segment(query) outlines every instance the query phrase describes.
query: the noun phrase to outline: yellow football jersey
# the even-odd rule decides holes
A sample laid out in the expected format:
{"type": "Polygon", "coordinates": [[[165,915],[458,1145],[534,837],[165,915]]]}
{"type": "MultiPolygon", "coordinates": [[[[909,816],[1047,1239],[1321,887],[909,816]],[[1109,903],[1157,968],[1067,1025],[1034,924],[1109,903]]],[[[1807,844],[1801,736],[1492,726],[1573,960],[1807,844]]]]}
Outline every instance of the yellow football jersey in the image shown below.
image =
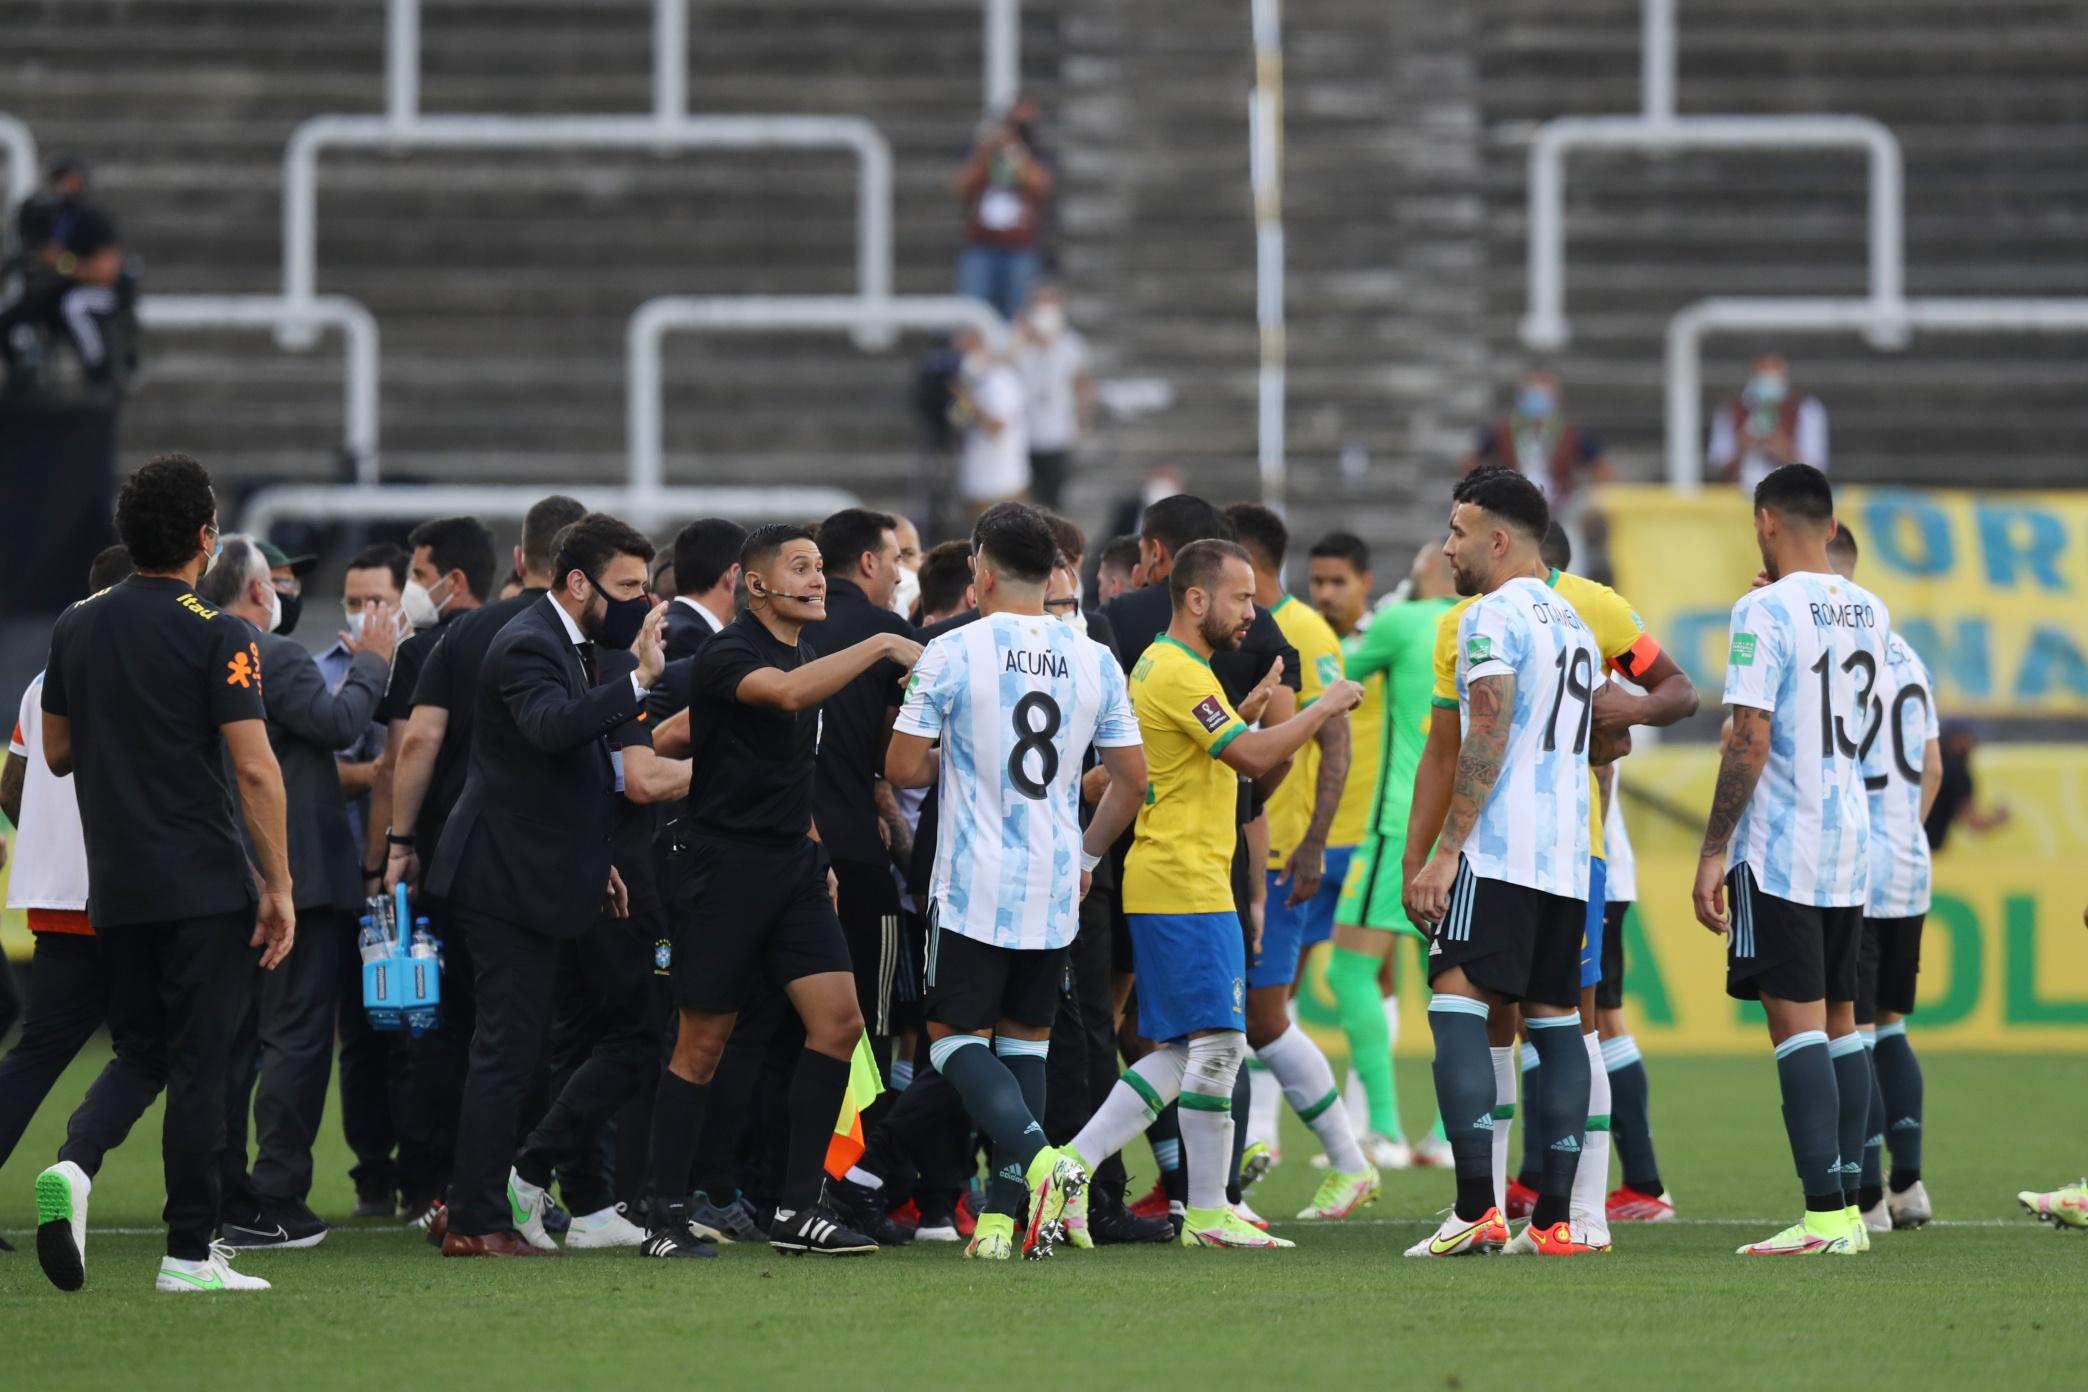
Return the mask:
{"type": "MultiPolygon", "coordinates": [[[[1298,701],[1300,711],[1311,705],[1343,672],[1339,638],[1324,618],[1312,607],[1287,594],[1268,610],[1286,639],[1299,654],[1301,684],[1298,701]]],[[[1294,754],[1290,771],[1266,803],[1270,834],[1270,869],[1281,869],[1302,839],[1310,823],[1321,758],[1316,738],[1294,754]]],[[[1334,841],[1330,830],[1329,844],[1345,844],[1334,841]]]]}
{"type": "Polygon", "coordinates": [[[1235,911],[1231,869],[1238,832],[1239,775],[1218,756],[1248,728],[1232,708],[1206,659],[1175,639],[1164,634],[1148,647],[1133,669],[1128,687],[1144,740],[1149,786],[1134,825],[1134,840],[1124,870],[1123,899],[1126,913],[1183,914],[1235,911]]]}
{"type": "Polygon", "coordinates": [[[1364,695],[1362,702],[1350,712],[1351,762],[1341,801],[1328,838],[1329,847],[1351,847],[1360,844],[1368,830],[1379,777],[1385,713],[1385,682],[1382,674],[1373,674],[1363,681],[1364,695]]]}

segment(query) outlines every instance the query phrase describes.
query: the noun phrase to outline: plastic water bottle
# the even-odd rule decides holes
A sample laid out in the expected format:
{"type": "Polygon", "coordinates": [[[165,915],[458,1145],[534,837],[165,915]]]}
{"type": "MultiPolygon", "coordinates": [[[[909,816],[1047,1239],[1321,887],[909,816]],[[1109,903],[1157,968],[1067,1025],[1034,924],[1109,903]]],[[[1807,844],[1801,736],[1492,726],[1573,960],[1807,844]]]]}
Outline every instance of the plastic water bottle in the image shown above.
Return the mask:
{"type": "Polygon", "coordinates": [[[361,961],[365,963],[380,961],[389,956],[389,945],[383,933],[377,926],[371,916],[366,914],[359,919],[358,949],[361,961]]]}
{"type": "Polygon", "coordinates": [[[438,954],[438,945],[430,930],[429,919],[425,916],[415,917],[410,952],[410,956],[416,959],[435,959],[438,954]]]}

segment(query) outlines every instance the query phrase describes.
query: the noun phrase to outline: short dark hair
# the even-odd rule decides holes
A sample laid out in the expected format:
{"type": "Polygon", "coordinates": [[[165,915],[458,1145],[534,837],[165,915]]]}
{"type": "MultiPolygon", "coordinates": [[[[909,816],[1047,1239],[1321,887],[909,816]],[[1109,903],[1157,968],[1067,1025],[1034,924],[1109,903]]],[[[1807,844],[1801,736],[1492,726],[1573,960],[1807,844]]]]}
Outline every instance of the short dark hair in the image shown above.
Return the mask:
{"type": "Polygon", "coordinates": [[[920,591],[920,614],[944,614],[956,610],[973,578],[970,562],[975,550],[969,540],[951,540],[935,546],[924,557],[919,573],[920,591]]]}
{"type": "Polygon", "coordinates": [[[1773,470],[1756,486],[1754,497],[1755,511],[1772,510],[1783,516],[1822,525],[1834,517],[1832,489],[1824,473],[1809,464],[1791,463],[1773,470]]]}
{"type": "Polygon", "coordinates": [[[1077,566],[1085,558],[1087,551],[1087,539],[1083,530],[1069,519],[1051,509],[1037,508],[1040,517],[1052,534],[1057,550],[1066,561],[1077,566]]]}
{"type": "Polygon", "coordinates": [[[1503,466],[1485,466],[1461,478],[1453,493],[1453,501],[1477,507],[1510,524],[1533,541],[1541,541],[1551,522],[1549,507],[1537,485],[1517,469],[1503,466]]]}
{"type": "Polygon", "coordinates": [[[975,523],[973,541],[982,558],[990,558],[996,570],[1010,580],[1025,584],[1041,584],[1047,581],[1062,552],[1046,517],[1036,508],[1020,502],[1002,502],[987,509],[975,523]]]}
{"type": "Polygon", "coordinates": [[[1258,553],[1271,570],[1281,570],[1288,549],[1288,530],[1282,518],[1273,510],[1261,504],[1243,502],[1230,505],[1222,512],[1233,531],[1233,539],[1245,547],[1251,555],[1258,553]]]}
{"type": "Polygon", "coordinates": [[[155,457],[126,480],[119,493],[114,520],[119,535],[139,570],[161,573],[177,569],[192,561],[199,551],[198,532],[213,523],[217,505],[208,472],[189,455],[169,453],[155,457]]]}
{"type": "Polygon", "coordinates": [[[757,570],[775,556],[791,540],[817,541],[812,529],[804,525],[787,523],[771,523],[756,528],[748,534],[740,552],[740,561],[743,571],[757,570]]]}
{"type": "Polygon", "coordinates": [[[1366,543],[1353,533],[1337,531],[1324,536],[1311,547],[1308,558],[1336,558],[1344,560],[1360,575],[1369,573],[1371,568],[1370,552],[1366,543]]]}
{"type": "Polygon", "coordinates": [[[824,569],[830,578],[852,576],[861,554],[881,550],[883,533],[897,530],[897,519],[890,515],[857,508],[848,508],[832,514],[818,525],[816,540],[820,550],[824,569]]]}
{"type": "Polygon", "coordinates": [[[1097,566],[1098,573],[1105,569],[1120,569],[1127,575],[1136,567],[1140,559],[1140,538],[1134,534],[1115,537],[1103,546],[1099,556],[1097,566]]]}
{"type": "Polygon", "coordinates": [[[554,588],[576,569],[597,582],[605,566],[617,556],[634,556],[649,565],[655,554],[654,544],[644,534],[621,519],[605,513],[588,513],[558,533],[553,574],[554,588]]]}
{"type": "Polygon", "coordinates": [[[1572,564],[1573,550],[1570,537],[1557,521],[1553,520],[1547,528],[1540,544],[1540,556],[1546,565],[1560,571],[1567,570],[1572,564]]]}
{"type": "Polygon", "coordinates": [[[746,529],[735,522],[720,518],[703,518],[687,524],[675,536],[672,549],[677,590],[692,597],[711,590],[732,566],[739,563],[741,550],[748,537],[746,529]]]}
{"type": "Polygon", "coordinates": [[[482,601],[488,597],[496,569],[495,546],[492,532],[474,516],[458,516],[433,520],[417,526],[408,536],[408,546],[415,551],[424,546],[430,549],[430,561],[438,575],[454,570],[462,571],[467,589],[474,597],[482,601]]]}
{"type": "Polygon", "coordinates": [[[538,500],[525,515],[521,538],[524,568],[540,572],[548,570],[554,562],[559,534],[588,514],[585,506],[571,496],[555,494],[538,500]]]}
{"type": "Polygon", "coordinates": [[[128,549],[119,543],[102,549],[92,561],[88,575],[89,592],[98,592],[115,584],[132,574],[135,570],[128,549]]]}
{"type": "Polygon", "coordinates": [[[1190,543],[1176,554],[1169,578],[1171,600],[1177,608],[1181,605],[1188,590],[1192,588],[1210,589],[1216,583],[1228,559],[1236,559],[1251,566],[1252,562],[1244,548],[1234,542],[1212,538],[1190,543]]]}
{"type": "Polygon", "coordinates": [[[364,547],[348,564],[347,571],[383,568],[391,572],[395,587],[403,591],[409,569],[410,556],[401,548],[391,543],[377,543],[364,547]]]}
{"type": "Polygon", "coordinates": [[[1846,523],[1837,518],[1837,528],[1835,534],[1827,541],[1827,549],[1830,554],[1840,554],[1853,563],[1859,559],[1860,550],[1856,536],[1846,523]]]}
{"type": "Polygon", "coordinates": [[[1170,553],[1178,553],[1196,541],[1210,539],[1227,539],[1229,529],[1216,507],[1204,499],[1186,494],[1177,494],[1157,501],[1146,508],[1141,519],[1140,537],[1166,546],[1170,553]]]}

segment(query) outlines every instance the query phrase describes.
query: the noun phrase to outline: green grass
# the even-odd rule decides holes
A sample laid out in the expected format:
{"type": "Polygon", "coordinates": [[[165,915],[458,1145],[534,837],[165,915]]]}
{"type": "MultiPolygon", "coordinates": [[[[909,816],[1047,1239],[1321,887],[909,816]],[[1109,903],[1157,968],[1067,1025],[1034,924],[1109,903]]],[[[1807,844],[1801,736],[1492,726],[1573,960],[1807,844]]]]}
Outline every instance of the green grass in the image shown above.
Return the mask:
{"type": "MultiPolygon", "coordinates": [[[[629,1253],[579,1254],[554,1263],[444,1262],[394,1224],[346,1224],[314,1251],[248,1255],[241,1266],[278,1283],[264,1296],[175,1299],[150,1290],[162,1239],[153,1231],[94,1235],[85,1292],[67,1296],[47,1286],[30,1251],[0,1259],[0,1385],[14,1390],[130,1386],[162,1377],[305,1392],[334,1388],[677,1385],[1202,1387],[1293,1380],[1305,1387],[1529,1388],[1585,1379],[1607,1388],[2005,1387],[2011,1390],[2081,1386],[2073,1335],[2088,1271],[2088,1237],[2059,1236],[2019,1216],[2013,1193],[2068,1182],[2088,1161],[2077,1100],[2088,1094],[2088,1057],[1963,1057],[1928,1059],[1929,1184],[1945,1224],[1881,1239],[1867,1258],[1770,1263],[1735,1258],[1733,1247],[1788,1222],[1798,1207],[1767,1058],[1651,1061],[1655,1115],[1667,1178],[1688,1221],[1660,1228],[1621,1226],[1613,1255],[1567,1263],[1504,1260],[1421,1263],[1400,1258],[1450,1196],[1441,1172],[1394,1175],[1368,1221],[1326,1228],[1284,1224],[1298,1250],[1270,1255],[1146,1248],[1062,1254],[1046,1264],[981,1267],[945,1246],[890,1251],[864,1261],[817,1263],[739,1247],[703,1265],[642,1263],[629,1253]]],[[[154,1115],[103,1172],[91,1214],[95,1229],[156,1229],[160,1192],[154,1115]]],[[[22,1245],[32,1218],[31,1187],[99,1056],[75,1066],[0,1176],[0,1229],[22,1245]]],[[[1288,1216],[1310,1195],[1312,1146],[1293,1122],[1284,1163],[1251,1196],[1264,1214],[1288,1216]]],[[[315,1204],[323,1216],[349,1207],[345,1152],[330,1118],[315,1204]]],[[[1402,1066],[1408,1116],[1426,1107],[1427,1070],[1402,1066]]]]}

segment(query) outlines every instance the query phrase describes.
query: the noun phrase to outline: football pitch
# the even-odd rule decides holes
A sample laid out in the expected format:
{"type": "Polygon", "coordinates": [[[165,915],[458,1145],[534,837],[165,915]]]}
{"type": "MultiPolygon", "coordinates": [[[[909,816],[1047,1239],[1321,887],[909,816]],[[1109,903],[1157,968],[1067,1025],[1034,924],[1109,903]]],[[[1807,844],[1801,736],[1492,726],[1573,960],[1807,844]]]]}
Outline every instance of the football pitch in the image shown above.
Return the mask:
{"type": "MultiPolygon", "coordinates": [[[[1648,1060],[1662,1168],[1684,1220],[1665,1226],[1619,1225],[1613,1254],[1565,1262],[1501,1258],[1427,1262],[1401,1258],[1451,1196],[1442,1171],[1387,1175],[1383,1199],[1359,1221],[1325,1227],[1281,1222],[1296,1251],[1246,1254],[1158,1247],[1061,1253],[1045,1264],[968,1264],[955,1246],[919,1246],[855,1260],[782,1259],[764,1248],[730,1247],[713,1263],[648,1263],[628,1252],[580,1253],[555,1262],[445,1262],[398,1223],[343,1223],[316,1250],[245,1255],[239,1267],[277,1283],[265,1294],[190,1299],[153,1293],[161,1245],[156,1110],[109,1163],[94,1192],[85,1292],[66,1296],[45,1283],[31,1250],[32,1185],[101,1054],[76,1064],[0,1176],[0,1230],[24,1250],[0,1257],[0,1387],[21,1391],[189,1384],[313,1391],[332,1388],[725,1386],[856,1387],[1292,1387],[1793,1389],[1830,1386],[2072,1388],[2084,1385],[2077,1323],[2088,1284],[2088,1235],[2056,1234],[2020,1215],[2013,1193],[2067,1183],[2088,1166],[2088,1057],[1941,1055],[1927,1059],[1927,1180],[1940,1220],[1925,1230],[1883,1236],[1866,1257],[1782,1261],[1736,1258],[1733,1247],[1791,1222],[1799,1207],[1766,1052],[1757,1058],[1648,1060]]],[[[1315,1184],[1310,1138],[1288,1117],[1284,1161],[1249,1197],[1263,1214],[1281,1219],[1301,1208],[1315,1184]]],[[[351,1206],[346,1153],[330,1108],[312,1205],[327,1218],[351,1206]]],[[[1429,1097],[1425,1063],[1401,1063],[1402,1104],[1414,1123],[1429,1097]]],[[[1150,1182],[1151,1159],[1140,1143],[1132,1156],[1138,1189],[1150,1182]]]]}

